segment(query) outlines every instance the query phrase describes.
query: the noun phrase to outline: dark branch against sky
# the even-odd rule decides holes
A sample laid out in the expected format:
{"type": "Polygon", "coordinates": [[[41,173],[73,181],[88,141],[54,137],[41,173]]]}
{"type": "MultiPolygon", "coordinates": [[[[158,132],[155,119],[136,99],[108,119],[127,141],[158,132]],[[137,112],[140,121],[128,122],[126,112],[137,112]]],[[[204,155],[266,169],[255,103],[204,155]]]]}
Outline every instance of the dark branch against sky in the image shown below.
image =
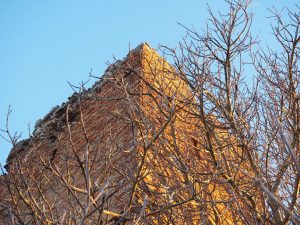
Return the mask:
{"type": "MultiPolygon", "coordinates": [[[[178,22],[187,26],[193,25],[198,30],[205,27],[205,22],[208,17],[207,8],[205,1],[193,0],[139,1],[135,0],[125,1],[40,1],[30,0],[28,1],[1,1],[0,8],[0,128],[5,127],[5,117],[10,104],[13,111],[11,115],[10,122],[12,132],[18,131],[23,133],[22,138],[28,138],[28,126],[30,122],[32,128],[37,120],[47,114],[51,108],[64,102],[72,93],[72,89],[68,86],[67,81],[77,84],[88,79],[91,68],[95,76],[101,76],[105,70],[107,61],[113,62],[113,57],[122,58],[127,54],[129,47],[133,48],[142,42],[148,42],[152,47],[156,48],[161,44],[174,48],[184,34],[182,27],[178,26],[178,22]]],[[[267,44],[272,45],[270,21],[266,18],[269,14],[267,8],[274,6],[280,9],[285,5],[291,8],[298,0],[290,0],[286,1],[272,0],[268,1],[256,0],[252,6],[254,14],[253,32],[260,35],[260,39],[267,44]]],[[[11,148],[10,144],[0,139],[0,163],[4,164],[7,156],[11,148]]],[[[225,4],[218,0],[206,0],[213,10],[226,11],[225,4]]]]}

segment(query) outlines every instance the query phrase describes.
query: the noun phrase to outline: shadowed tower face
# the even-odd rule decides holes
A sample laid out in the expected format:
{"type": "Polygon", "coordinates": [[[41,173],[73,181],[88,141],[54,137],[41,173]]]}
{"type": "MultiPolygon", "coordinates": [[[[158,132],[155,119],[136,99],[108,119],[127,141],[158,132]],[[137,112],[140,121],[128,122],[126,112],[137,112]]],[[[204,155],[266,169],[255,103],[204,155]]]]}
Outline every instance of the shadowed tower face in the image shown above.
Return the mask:
{"type": "MultiPolygon", "coordinates": [[[[175,69],[160,56],[147,44],[142,44],[129,53],[125,59],[109,66],[102,78],[91,88],[75,94],[59,107],[55,107],[45,118],[37,123],[33,137],[20,143],[12,149],[7,161],[8,175],[2,179],[7,188],[3,191],[5,204],[0,205],[2,221],[13,220],[27,222],[31,224],[81,224],[120,224],[124,223],[157,224],[241,224],[242,217],[254,217],[249,214],[242,215],[238,212],[250,205],[245,194],[236,197],[241,199],[236,202],[232,200],[233,187],[221,181],[230,178],[219,174],[214,161],[222,161],[222,156],[226,155],[233,161],[237,159],[230,154],[240,150],[234,146],[228,146],[226,151],[211,153],[207,151],[207,143],[204,137],[205,129],[197,116],[196,100],[184,80],[176,73],[175,69]]],[[[247,182],[240,181],[235,184],[250,192],[257,191],[251,189],[247,182]]],[[[231,167],[230,172],[238,179],[245,179],[242,174],[231,167]]],[[[226,140],[233,138],[228,134],[220,132],[219,136],[226,140]]],[[[247,163],[239,163],[242,169],[247,169],[247,163]]]]}

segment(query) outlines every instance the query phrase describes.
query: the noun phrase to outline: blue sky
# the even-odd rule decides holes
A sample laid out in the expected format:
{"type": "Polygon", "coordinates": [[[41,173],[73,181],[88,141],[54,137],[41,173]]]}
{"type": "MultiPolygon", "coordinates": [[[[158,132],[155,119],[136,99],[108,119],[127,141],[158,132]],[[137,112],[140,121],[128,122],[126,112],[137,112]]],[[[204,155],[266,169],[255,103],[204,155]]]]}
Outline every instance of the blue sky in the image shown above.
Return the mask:
{"type": "MultiPolygon", "coordinates": [[[[193,25],[198,29],[204,26],[208,16],[206,2],[215,10],[227,11],[222,0],[130,0],[123,1],[119,0],[78,1],[54,0],[49,1],[31,0],[22,1],[12,0],[6,1],[2,0],[0,6],[0,128],[5,127],[5,115],[10,104],[13,110],[10,120],[11,131],[18,131],[23,133],[22,138],[28,138],[28,124],[34,127],[35,121],[47,114],[51,108],[64,102],[73,93],[66,81],[77,84],[88,79],[88,75],[92,67],[94,75],[101,76],[105,70],[107,61],[113,62],[113,57],[122,58],[127,54],[129,45],[133,48],[142,42],[147,42],[155,49],[160,43],[174,48],[185,32],[176,22],[189,26],[193,25]]],[[[269,26],[270,22],[267,18],[268,14],[267,8],[274,6],[281,8],[285,5],[292,8],[298,0],[255,0],[252,7],[255,14],[253,29],[253,33],[260,33],[260,38],[272,46],[269,26]]],[[[0,139],[0,163],[3,165],[11,148],[10,144],[0,139]]]]}

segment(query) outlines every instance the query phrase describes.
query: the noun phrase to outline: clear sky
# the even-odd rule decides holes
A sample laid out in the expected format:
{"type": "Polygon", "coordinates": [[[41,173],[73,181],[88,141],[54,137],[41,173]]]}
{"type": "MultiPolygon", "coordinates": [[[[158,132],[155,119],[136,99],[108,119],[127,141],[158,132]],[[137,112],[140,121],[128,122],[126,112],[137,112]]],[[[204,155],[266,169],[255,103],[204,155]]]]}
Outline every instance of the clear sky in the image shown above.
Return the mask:
{"type": "MultiPolygon", "coordinates": [[[[43,0],[11,0],[7,1],[1,0],[0,5],[0,128],[5,127],[5,114],[10,104],[13,110],[10,120],[11,131],[18,131],[23,133],[22,138],[28,138],[28,123],[33,130],[34,122],[48,113],[51,108],[64,102],[73,93],[66,81],[77,84],[88,79],[88,75],[92,67],[94,75],[101,76],[105,70],[107,61],[113,62],[113,57],[122,58],[127,54],[129,45],[133,48],[142,42],[147,42],[155,49],[160,43],[174,48],[185,32],[176,22],[189,26],[193,25],[198,29],[204,26],[208,16],[206,2],[215,10],[227,11],[222,0],[101,0],[69,0],[43,0]]],[[[253,9],[255,15],[253,27],[254,33],[260,33],[260,39],[265,40],[271,45],[270,30],[267,8],[274,6],[281,8],[285,5],[292,8],[298,0],[254,0],[253,9]]],[[[0,139],[0,164],[4,164],[11,147],[8,143],[0,139]]]]}

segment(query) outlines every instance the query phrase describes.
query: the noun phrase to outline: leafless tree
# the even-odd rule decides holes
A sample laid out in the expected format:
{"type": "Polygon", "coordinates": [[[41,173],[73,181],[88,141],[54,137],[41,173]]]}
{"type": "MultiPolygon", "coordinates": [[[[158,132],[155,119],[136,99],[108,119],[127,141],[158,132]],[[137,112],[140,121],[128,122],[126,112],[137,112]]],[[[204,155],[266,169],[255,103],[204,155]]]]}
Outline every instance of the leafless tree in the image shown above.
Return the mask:
{"type": "Polygon", "coordinates": [[[241,202],[251,207],[238,210],[245,224],[296,224],[300,223],[299,200],[299,110],[298,104],[299,88],[299,49],[300,37],[299,33],[300,17],[298,5],[293,11],[286,9],[288,15],[282,15],[274,9],[270,11],[274,22],[273,27],[274,36],[283,51],[262,48],[258,50],[256,38],[252,37],[250,31],[252,20],[252,13],[250,13],[251,1],[228,0],[229,11],[226,15],[221,13],[217,16],[209,9],[210,17],[206,31],[201,34],[194,30],[186,27],[187,36],[181,43],[178,49],[171,49],[166,47],[166,51],[174,58],[175,64],[181,76],[190,87],[196,97],[197,115],[204,127],[206,146],[216,171],[221,171],[221,176],[232,189],[231,196],[245,197],[241,202]],[[240,182],[239,173],[245,174],[250,186],[246,187],[240,182]],[[228,152],[228,146],[232,146],[230,151],[233,155],[233,161],[223,153],[228,152]],[[221,132],[228,133],[230,137],[225,140],[217,134],[221,132]],[[253,221],[247,217],[247,213],[251,212],[253,221]],[[253,69],[258,72],[256,76],[249,74],[254,73],[253,69]]]}
{"type": "MultiPolygon", "coordinates": [[[[121,217],[120,214],[104,209],[105,205],[110,199],[121,187],[117,185],[112,187],[109,179],[105,176],[92,174],[97,164],[92,157],[99,153],[99,146],[90,144],[86,131],[80,103],[79,106],[80,123],[82,128],[82,135],[85,139],[84,148],[79,150],[74,145],[69,117],[69,104],[66,109],[66,122],[70,146],[63,146],[68,150],[59,154],[58,159],[54,159],[56,152],[46,153],[41,151],[39,147],[40,142],[33,142],[29,152],[19,154],[14,159],[8,169],[8,174],[3,177],[2,182],[8,199],[6,205],[2,205],[3,210],[5,210],[7,221],[3,221],[3,224],[7,223],[16,224],[98,224],[107,217],[121,217]]],[[[55,143],[58,149],[61,140],[55,143]]],[[[45,147],[41,150],[47,151],[45,147]]],[[[13,146],[18,148],[18,145],[13,146]]],[[[121,185],[121,180],[118,185],[121,185]]]]}
{"type": "MultiPolygon", "coordinates": [[[[300,224],[299,200],[300,158],[299,76],[300,13],[299,6],[283,15],[274,9],[270,10],[274,36],[281,47],[276,50],[259,48],[258,41],[250,34],[253,18],[250,0],[226,0],[229,12],[216,14],[209,8],[210,18],[203,33],[184,26],[187,35],[175,50],[164,46],[161,51],[168,59],[173,58],[172,67],[150,50],[140,59],[133,50],[125,61],[118,61],[110,66],[106,76],[91,90],[86,90],[82,85],[67,104],[55,110],[55,117],[50,120],[45,119],[47,132],[36,131],[35,136],[40,137],[30,142],[30,152],[25,152],[20,149],[9,167],[8,174],[0,181],[6,184],[7,204],[2,204],[10,224],[235,224],[300,224]],[[107,120],[103,119],[104,123],[115,124],[119,127],[117,132],[112,125],[100,138],[101,128],[95,126],[93,119],[88,119],[89,115],[97,115],[88,106],[92,104],[99,105],[109,111],[107,120]],[[103,82],[114,92],[101,93],[103,82]],[[44,147],[45,139],[50,142],[44,147]]],[[[2,131],[17,150],[17,135],[11,135],[8,126],[2,131]]]]}
{"type": "Polygon", "coordinates": [[[261,170],[263,173],[265,189],[271,193],[268,197],[268,202],[269,210],[278,224],[286,224],[292,221],[299,221],[300,211],[299,212],[300,171],[299,118],[299,78],[300,72],[299,70],[300,60],[299,56],[300,52],[300,11],[297,5],[293,11],[286,9],[279,13],[276,9],[270,10],[271,16],[274,22],[272,26],[273,34],[277,41],[278,45],[276,49],[270,47],[265,51],[261,50],[255,59],[256,68],[261,80],[260,97],[261,101],[260,136],[260,144],[261,170]]]}

